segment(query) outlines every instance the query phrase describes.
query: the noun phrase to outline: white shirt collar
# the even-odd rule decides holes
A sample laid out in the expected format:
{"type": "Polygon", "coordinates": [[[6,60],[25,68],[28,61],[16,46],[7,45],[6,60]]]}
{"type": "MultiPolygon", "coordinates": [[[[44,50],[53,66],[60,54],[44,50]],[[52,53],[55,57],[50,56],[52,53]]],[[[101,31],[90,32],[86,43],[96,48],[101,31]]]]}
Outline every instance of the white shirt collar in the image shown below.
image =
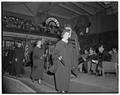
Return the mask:
{"type": "Polygon", "coordinates": [[[38,48],[41,48],[41,46],[37,45],[38,48]]]}
{"type": "Polygon", "coordinates": [[[68,40],[62,39],[63,42],[68,43],[68,40]]]}

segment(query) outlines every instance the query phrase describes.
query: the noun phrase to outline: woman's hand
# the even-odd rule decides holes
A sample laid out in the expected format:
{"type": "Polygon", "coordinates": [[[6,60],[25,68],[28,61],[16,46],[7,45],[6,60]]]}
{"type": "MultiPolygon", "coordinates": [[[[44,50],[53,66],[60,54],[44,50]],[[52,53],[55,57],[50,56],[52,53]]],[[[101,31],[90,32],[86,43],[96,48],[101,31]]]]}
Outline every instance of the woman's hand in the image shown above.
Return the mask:
{"type": "Polygon", "coordinates": [[[15,59],[16,63],[18,59],[16,57],[15,59]]]}
{"type": "Polygon", "coordinates": [[[57,59],[62,60],[62,56],[61,56],[57,59]]]}

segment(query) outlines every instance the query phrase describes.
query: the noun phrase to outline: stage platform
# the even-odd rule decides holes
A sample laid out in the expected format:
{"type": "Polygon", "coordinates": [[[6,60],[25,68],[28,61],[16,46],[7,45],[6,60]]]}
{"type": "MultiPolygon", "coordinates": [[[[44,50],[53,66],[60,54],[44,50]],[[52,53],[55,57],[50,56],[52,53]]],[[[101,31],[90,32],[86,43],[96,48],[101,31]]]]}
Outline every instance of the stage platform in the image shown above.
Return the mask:
{"type": "MultiPolygon", "coordinates": [[[[100,93],[98,92],[105,93],[103,92],[107,93],[111,92],[115,93],[118,92],[118,80],[113,76],[109,76],[103,77],[99,76],[99,77],[97,76],[83,73],[79,73],[79,77],[77,78],[72,78],[70,84],[70,92],[85,93],[90,93],[88,92],[92,93],[96,92],[94,93],[100,93]]],[[[46,74],[44,76],[44,81],[50,84],[54,85],[54,77],[46,74]]]]}
{"type": "MultiPolygon", "coordinates": [[[[108,75],[105,77],[99,76],[83,73],[79,73],[79,74],[78,78],[72,78],[70,84],[70,89],[69,93],[118,93],[118,78],[117,78],[113,75],[108,75]]],[[[30,75],[30,68],[28,67],[26,68],[25,69],[25,76],[23,78],[19,78],[17,79],[21,81],[21,82],[25,84],[32,89],[37,93],[57,93],[57,92],[54,85],[55,84],[54,81],[54,75],[51,75],[44,73],[44,79],[42,83],[42,85],[38,85],[37,83],[33,83],[30,79],[29,77],[30,75]]],[[[7,77],[11,77],[14,78],[14,77],[8,75],[7,77]]]]}

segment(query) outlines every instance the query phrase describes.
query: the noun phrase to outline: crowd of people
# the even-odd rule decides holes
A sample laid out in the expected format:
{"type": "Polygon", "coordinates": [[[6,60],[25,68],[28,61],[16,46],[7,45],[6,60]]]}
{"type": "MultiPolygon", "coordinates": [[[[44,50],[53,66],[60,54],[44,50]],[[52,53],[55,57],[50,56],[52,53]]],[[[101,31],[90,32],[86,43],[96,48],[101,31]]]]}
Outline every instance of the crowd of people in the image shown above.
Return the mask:
{"type": "Polygon", "coordinates": [[[30,20],[25,20],[17,17],[9,16],[3,16],[3,24],[5,27],[12,28],[21,29],[25,30],[23,29],[28,30],[35,30],[36,28],[32,23],[30,20]]]}
{"type": "Polygon", "coordinates": [[[118,65],[118,54],[116,48],[113,48],[113,49],[109,51],[105,50],[104,46],[102,44],[99,46],[98,47],[95,51],[93,48],[89,48],[88,50],[84,50],[84,53],[81,55],[82,61],[79,66],[79,70],[82,72],[95,74],[99,76],[102,76],[102,70],[104,69],[103,66],[103,62],[105,61],[109,62],[113,62],[115,65],[116,71],[118,68],[117,69],[118,65]]]}
{"type": "Polygon", "coordinates": [[[16,32],[20,30],[23,31],[27,31],[29,33],[31,31],[42,32],[54,34],[59,35],[61,34],[61,29],[60,31],[59,27],[51,25],[48,25],[44,22],[37,25],[34,25],[31,20],[27,20],[20,18],[12,16],[3,16],[2,23],[4,27],[3,26],[3,30],[5,26],[5,29],[9,29],[7,28],[12,29],[12,31],[16,32]]]}
{"type": "MultiPolygon", "coordinates": [[[[72,74],[77,78],[79,74],[79,72],[82,72],[89,73],[89,72],[96,73],[96,75],[102,75],[102,63],[105,58],[106,55],[104,54],[105,50],[103,45],[101,43],[101,45],[97,47],[97,51],[90,47],[89,50],[84,50],[84,54],[80,54],[81,49],[79,44],[77,35],[75,31],[74,32],[70,25],[65,25],[63,31],[61,35],[61,40],[60,40],[55,44],[54,49],[51,54],[52,55],[49,56],[48,51],[44,52],[44,49],[42,40],[38,40],[31,53],[32,56],[30,57],[31,59],[32,64],[31,67],[31,73],[30,77],[32,81],[32,82],[37,81],[40,85],[42,81],[40,80],[43,80],[44,72],[44,67],[45,63],[44,62],[46,57],[49,57],[48,62],[52,63],[48,68],[47,66],[47,73],[50,72],[54,74],[55,78],[55,86],[57,91],[63,93],[65,93],[69,91],[69,90],[71,75],[72,74]],[[96,64],[96,66],[97,67],[93,68],[92,64],[96,64]],[[80,71],[78,70],[80,69],[80,71]],[[51,62],[50,61],[51,59],[51,62]]],[[[3,73],[10,71],[9,73],[16,76],[16,77],[20,77],[23,76],[24,72],[24,68],[26,60],[25,61],[24,54],[24,50],[21,46],[21,44],[22,43],[18,42],[17,46],[14,50],[13,57],[10,55],[12,53],[5,52],[3,62],[3,73]],[[7,65],[8,63],[11,64],[12,64],[12,70],[8,70],[7,65]],[[11,57],[9,61],[10,62],[5,62],[8,57],[9,56],[11,56],[12,58],[11,57]]],[[[119,63],[116,61],[117,59],[117,51],[114,47],[114,49],[107,54],[110,54],[112,56],[116,56],[116,57],[115,64],[119,63]]],[[[50,63],[46,63],[48,64],[50,63]]]]}

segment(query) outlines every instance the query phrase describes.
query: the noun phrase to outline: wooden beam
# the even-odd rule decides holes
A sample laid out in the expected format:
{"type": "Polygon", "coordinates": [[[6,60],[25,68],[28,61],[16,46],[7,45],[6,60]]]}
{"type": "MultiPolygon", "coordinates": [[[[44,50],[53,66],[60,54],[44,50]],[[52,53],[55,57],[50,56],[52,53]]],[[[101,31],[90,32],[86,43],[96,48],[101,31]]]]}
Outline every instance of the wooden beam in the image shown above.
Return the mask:
{"type": "Polygon", "coordinates": [[[94,5],[90,5],[90,3],[94,3],[94,4],[97,4],[95,2],[87,2],[87,3],[86,2],[81,2],[83,5],[93,8],[96,11],[96,10],[100,10],[100,8],[98,8],[99,7],[98,5],[97,6],[94,6],[94,5]],[[98,6],[98,7],[97,6],[98,6]]]}
{"type": "Polygon", "coordinates": [[[52,12],[48,12],[48,14],[54,16],[65,19],[71,19],[72,17],[65,16],[58,14],[52,12]]]}
{"type": "Polygon", "coordinates": [[[26,38],[27,35],[28,37],[28,38],[32,39],[30,38],[35,39],[39,39],[43,37],[46,39],[47,39],[55,41],[57,40],[57,38],[44,36],[40,35],[35,35],[22,33],[9,32],[3,31],[3,37],[15,37],[26,38]]]}
{"type": "Polygon", "coordinates": [[[67,6],[62,4],[58,4],[59,6],[72,12],[76,13],[78,15],[84,15],[79,12],[67,6]]]}
{"type": "Polygon", "coordinates": [[[23,18],[29,20],[33,18],[33,16],[31,15],[23,14],[11,11],[6,10],[2,13],[5,15],[8,15],[18,17],[23,18]]]}
{"type": "Polygon", "coordinates": [[[104,9],[106,9],[105,6],[101,3],[103,2],[96,2],[98,5],[104,9]]]}
{"type": "Polygon", "coordinates": [[[91,13],[82,6],[80,6],[77,2],[73,2],[73,4],[80,8],[80,9],[89,15],[93,15],[95,14],[91,13]]]}
{"type": "Polygon", "coordinates": [[[24,5],[30,13],[34,16],[34,15],[30,8],[24,3],[24,5]]]}
{"type": "Polygon", "coordinates": [[[23,4],[28,2],[12,2],[14,3],[8,2],[3,2],[1,3],[5,5],[3,6],[10,6],[23,4]]]}

